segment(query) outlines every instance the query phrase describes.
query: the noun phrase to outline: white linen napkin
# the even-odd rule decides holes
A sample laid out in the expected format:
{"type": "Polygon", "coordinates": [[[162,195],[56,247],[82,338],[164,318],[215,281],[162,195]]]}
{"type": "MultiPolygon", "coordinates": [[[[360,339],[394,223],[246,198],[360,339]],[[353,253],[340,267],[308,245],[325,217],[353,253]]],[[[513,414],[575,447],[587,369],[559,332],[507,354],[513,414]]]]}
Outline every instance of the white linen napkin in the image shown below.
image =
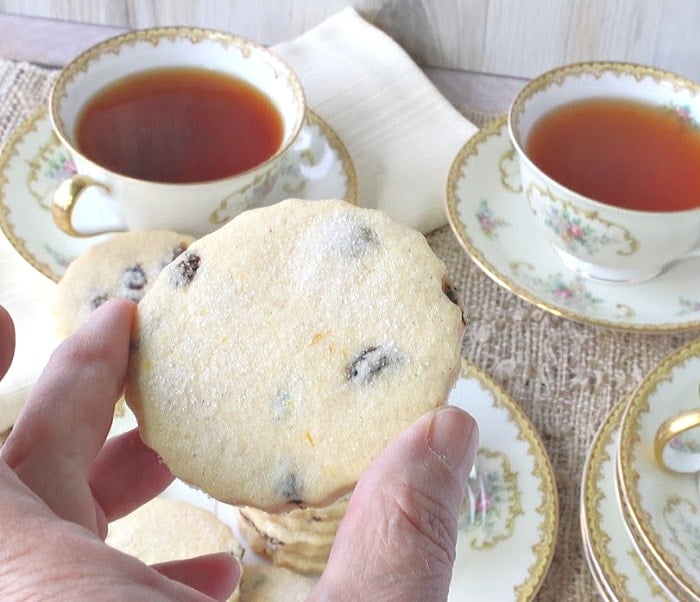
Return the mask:
{"type": "Polygon", "coordinates": [[[294,40],[272,47],[299,75],[307,97],[307,104],[330,124],[348,149],[357,170],[360,205],[383,209],[391,218],[426,233],[446,223],[445,194],[449,167],[461,147],[478,129],[461,115],[440,93],[404,50],[391,38],[362,18],[353,8],[348,7],[294,40]]]}
{"type": "MultiPolygon", "coordinates": [[[[440,93],[405,52],[388,36],[367,22],[353,8],[346,8],[296,39],[273,47],[299,75],[305,90],[308,105],[328,122],[343,141],[353,160],[357,171],[360,205],[383,209],[393,218],[425,233],[445,224],[444,196],[449,168],[459,149],[476,130],[440,93]]],[[[51,303],[54,284],[28,265],[0,233],[0,301],[12,314],[17,327],[17,350],[12,367],[0,385],[0,432],[12,425],[30,390],[57,343],[53,330],[51,303]]]]}

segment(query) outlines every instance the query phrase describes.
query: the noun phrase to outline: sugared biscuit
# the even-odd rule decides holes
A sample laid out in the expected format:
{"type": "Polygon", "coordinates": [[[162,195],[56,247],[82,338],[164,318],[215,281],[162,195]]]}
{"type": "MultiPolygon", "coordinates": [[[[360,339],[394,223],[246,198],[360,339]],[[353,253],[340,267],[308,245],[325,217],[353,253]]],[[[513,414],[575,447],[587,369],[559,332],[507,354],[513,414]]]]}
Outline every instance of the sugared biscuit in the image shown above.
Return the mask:
{"type": "Polygon", "coordinates": [[[174,232],[160,230],[156,231],[137,231],[114,234],[105,240],[90,247],[69,265],[57,286],[54,304],[54,313],[58,335],[67,336],[87,320],[92,311],[107,300],[114,297],[123,297],[139,302],[163,268],[185,250],[194,239],[174,232]]]}
{"type": "Polygon", "coordinates": [[[420,415],[444,402],[458,374],[464,321],[447,280],[445,264],[436,257],[421,234],[395,222],[379,211],[359,208],[340,201],[289,201],[242,213],[220,229],[197,241],[161,274],[139,306],[125,396],[136,416],[144,441],[158,452],[175,475],[225,502],[275,511],[294,505],[323,506],[350,490],[367,466],[387,444],[420,415]]]}

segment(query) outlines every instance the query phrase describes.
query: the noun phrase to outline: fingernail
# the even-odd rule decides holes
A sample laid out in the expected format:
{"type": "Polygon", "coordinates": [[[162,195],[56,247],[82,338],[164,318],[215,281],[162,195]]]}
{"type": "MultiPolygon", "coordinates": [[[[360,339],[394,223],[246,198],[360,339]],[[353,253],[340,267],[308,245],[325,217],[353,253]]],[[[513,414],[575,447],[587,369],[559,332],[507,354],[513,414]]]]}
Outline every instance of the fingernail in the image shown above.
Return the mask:
{"type": "Polygon", "coordinates": [[[434,412],[428,431],[428,445],[433,452],[453,473],[462,484],[466,483],[467,478],[473,464],[478,444],[478,426],[472,417],[465,412],[453,406],[442,406],[434,412]]]}

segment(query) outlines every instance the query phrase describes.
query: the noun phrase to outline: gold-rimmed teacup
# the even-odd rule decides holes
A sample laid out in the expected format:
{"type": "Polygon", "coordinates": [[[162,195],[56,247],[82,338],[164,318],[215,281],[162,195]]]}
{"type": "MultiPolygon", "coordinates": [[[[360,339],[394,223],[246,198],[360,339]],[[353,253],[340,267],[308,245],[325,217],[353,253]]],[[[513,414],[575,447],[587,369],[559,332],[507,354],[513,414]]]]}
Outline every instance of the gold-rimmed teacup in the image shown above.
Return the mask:
{"type": "MultiPolygon", "coordinates": [[[[547,173],[531,156],[530,135],[543,119],[571,104],[593,101],[622,101],[642,104],[657,112],[662,112],[678,125],[678,134],[700,136],[700,86],[694,82],[663,70],[628,63],[608,62],[588,62],[562,66],[536,77],[523,88],[512,103],[508,116],[509,133],[518,157],[522,184],[531,213],[539,226],[539,232],[569,268],[586,276],[612,282],[634,282],[649,279],[667,270],[680,260],[700,254],[700,197],[694,206],[681,210],[664,208],[661,198],[659,211],[618,206],[572,189],[547,173]]],[[[583,141],[567,138],[554,152],[564,156],[583,141]]],[[[654,166],[640,165],[632,177],[638,180],[653,172],[654,166]]],[[[568,170],[590,169],[589,164],[576,164],[573,155],[566,159],[568,170]]],[[[620,165],[605,164],[604,171],[621,169],[620,165]]],[[[631,182],[626,175],[618,185],[624,187],[631,182]]],[[[597,148],[607,143],[603,139],[597,148]]],[[[664,173],[654,176],[664,179],[664,173]]]]}
{"type": "MultiPolygon", "coordinates": [[[[658,428],[654,440],[654,452],[657,462],[665,468],[671,471],[681,473],[700,473],[700,407],[683,411],[666,419],[658,428]]],[[[697,391],[700,395],[700,385],[697,391]]]]}
{"type": "MultiPolygon", "coordinates": [[[[52,198],[52,214],[58,227],[71,236],[88,236],[107,231],[146,229],[168,229],[199,236],[214,230],[220,225],[213,217],[218,207],[225,204],[231,217],[241,211],[259,204],[272,185],[287,152],[295,140],[304,122],[305,98],[299,79],[289,66],[270,50],[242,37],[214,30],[185,27],[167,27],[131,31],[97,44],[77,57],[62,70],[54,85],[49,102],[49,111],[54,132],[69,151],[78,173],[61,184],[52,198]],[[207,180],[182,183],[148,180],[115,171],[95,160],[81,148],[76,135],[77,124],[86,104],[109,85],[138,73],[172,68],[209,70],[242,80],[269,99],[281,118],[281,141],[272,155],[242,172],[207,180]]],[[[187,138],[175,141],[187,152],[187,138]]]]}

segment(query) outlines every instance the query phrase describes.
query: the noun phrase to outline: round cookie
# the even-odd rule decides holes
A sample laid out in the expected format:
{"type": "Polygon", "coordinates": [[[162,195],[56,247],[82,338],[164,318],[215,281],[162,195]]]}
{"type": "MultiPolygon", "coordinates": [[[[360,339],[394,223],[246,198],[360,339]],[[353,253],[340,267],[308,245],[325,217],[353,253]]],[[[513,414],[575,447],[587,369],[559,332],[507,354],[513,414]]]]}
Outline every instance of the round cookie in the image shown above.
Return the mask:
{"type": "Polygon", "coordinates": [[[67,336],[88,319],[92,311],[109,299],[115,297],[126,297],[138,303],[163,268],[187,248],[194,238],[169,231],[136,231],[114,234],[105,240],[90,247],[69,265],[57,286],[54,302],[54,312],[57,331],[60,336],[67,336]]]}
{"type": "Polygon", "coordinates": [[[292,506],[323,506],[352,489],[358,478],[380,451],[417,417],[444,402],[458,375],[464,320],[447,281],[445,264],[433,253],[422,234],[394,222],[380,211],[355,207],[342,201],[304,201],[293,199],[272,206],[244,212],[218,230],[193,243],[185,253],[162,272],[139,306],[126,387],[126,401],[135,412],[144,441],[159,453],[174,474],[224,502],[275,511],[292,506]]]}

